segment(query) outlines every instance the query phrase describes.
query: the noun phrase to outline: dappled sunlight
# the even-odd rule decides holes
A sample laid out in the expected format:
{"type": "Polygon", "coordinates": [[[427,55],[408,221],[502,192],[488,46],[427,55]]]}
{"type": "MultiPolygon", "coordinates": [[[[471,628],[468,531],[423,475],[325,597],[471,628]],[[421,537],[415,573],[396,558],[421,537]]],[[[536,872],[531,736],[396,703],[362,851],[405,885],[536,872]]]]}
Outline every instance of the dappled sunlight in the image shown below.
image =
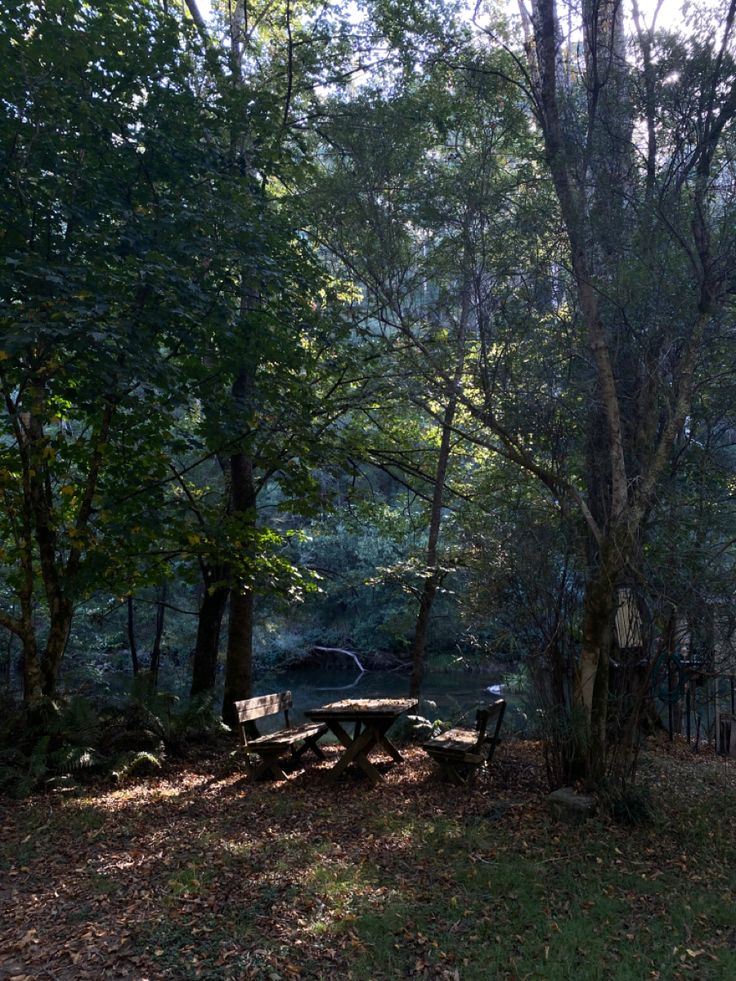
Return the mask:
{"type": "Polygon", "coordinates": [[[225,760],[173,767],[161,776],[71,799],[50,795],[1,808],[7,888],[0,936],[8,952],[0,964],[34,977],[50,970],[59,979],[110,976],[171,979],[202,976],[227,979],[298,978],[391,978],[410,974],[435,981],[480,978],[475,965],[484,964],[494,977],[512,978],[519,964],[533,974],[555,964],[556,978],[582,971],[585,945],[613,972],[622,959],[645,976],[663,959],[685,976],[709,977],[707,965],[723,966],[736,925],[728,904],[709,905],[712,888],[730,896],[729,864],[734,858],[734,841],[723,809],[736,799],[736,764],[674,744],[659,747],[642,762],[654,792],[668,805],[660,820],[669,821],[675,808],[687,818],[683,826],[666,834],[660,824],[631,829],[598,819],[581,828],[554,823],[545,806],[544,770],[539,744],[509,741],[500,745],[490,769],[470,789],[446,785],[420,747],[401,748],[404,762],[386,768],[385,779],[375,786],[351,771],[335,784],[328,776],[338,751],[279,782],[250,783],[225,760]],[[628,936],[635,932],[642,949],[632,952],[628,936]]]}

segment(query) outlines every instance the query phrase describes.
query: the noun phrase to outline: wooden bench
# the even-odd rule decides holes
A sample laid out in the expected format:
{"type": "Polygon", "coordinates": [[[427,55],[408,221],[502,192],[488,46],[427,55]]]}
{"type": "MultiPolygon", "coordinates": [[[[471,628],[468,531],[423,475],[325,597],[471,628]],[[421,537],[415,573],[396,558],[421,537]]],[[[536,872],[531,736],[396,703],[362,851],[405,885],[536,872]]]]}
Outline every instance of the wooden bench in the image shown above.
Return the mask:
{"type": "Polygon", "coordinates": [[[318,745],[318,740],[327,730],[327,726],[320,723],[306,723],[297,727],[292,727],[289,720],[289,710],[293,704],[291,691],[281,693],[259,696],[235,702],[235,706],[239,721],[244,745],[246,770],[254,780],[269,774],[277,779],[287,779],[279,760],[289,752],[292,759],[299,760],[307,750],[312,750],[319,759],[325,758],[318,745]],[[253,738],[248,737],[248,723],[278,713],[284,711],[285,724],[282,729],[253,738]],[[257,754],[262,762],[254,765],[249,758],[251,754],[257,754]]]}
{"type": "Polygon", "coordinates": [[[462,785],[468,785],[474,777],[479,767],[490,765],[495,748],[500,740],[499,735],[506,707],[505,699],[498,699],[492,704],[476,711],[476,729],[454,728],[429,740],[421,746],[440,767],[443,775],[451,782],[462,785]]]}

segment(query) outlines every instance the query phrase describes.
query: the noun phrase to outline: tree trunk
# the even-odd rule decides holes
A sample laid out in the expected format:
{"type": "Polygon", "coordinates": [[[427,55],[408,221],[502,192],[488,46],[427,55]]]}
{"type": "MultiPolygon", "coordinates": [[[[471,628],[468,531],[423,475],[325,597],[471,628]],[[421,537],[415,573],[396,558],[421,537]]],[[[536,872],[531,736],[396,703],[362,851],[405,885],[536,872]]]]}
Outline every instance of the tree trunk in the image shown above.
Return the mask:
{"type": "MultiPolygon", "coordinates": [[[[469,251],[466,241],[464,252],[466,264],[458,325],[457,354],[449,397],[443,416],[441,439],[435,475],[430,517],[425,572],[412,647],[412,672],[410,682],[410,696],[419,698],[424,672],[426,640],[433,605],[441,578],[438,566],[438,547],[446,479],[451,450],[451,440],[458,401],[458,394],[465,364],[465,337],[471,310],[471,281],[469,251]]],[[[468,212],[465,216],[466,232],[468,222],[472,216],[468,212]]]]}
{"type": "Polygon", "coordinates": [[[43,681],[35,634],[31,625],[29,630],[25,632],[22,638],[23,678],[24,702],[26,706],[31,707],[43,698],[43,681]]]}
{"type": "Polygon", "coordinates": [[[222,621],[228,600],[229,591],[225,582],[226,574],[224,568],[204,566],[203,571],[205,591],[199,612],[196,642],[193,659],[190,696],[194,697],[214,690],[216,683],[219,648],[222,621]]]}
{"type": "Polygon", "coordinates": [[[612,625],[615,609],[616,585],[610,574],[614,570],[602,569],[586,583],[583,604],[582,648],[579,663],[575,696],[576,715],[574,721],[578,735],[573,771],[578,776],[593,784],[599,783],[605,775],[607,758],[606,730],[608,718],[608,694],[611,646],[613,637],[612,625]]]}
{"type": "Polygon", "coordinates": [[[431,509],[425,573],[412,647],[412,672],[410,682],[410,695],[417,698],[420,694],[424,669],[426,638],[433,604],[441,576],[437,565],[439,535],[441,526],[442,510],[446,476],[450,453],[450,444],[453,422],[458,399],[453,394],[444,412],[441,442],[436,471],[431,509]]]}
{"type": "MultiPolygon", "coordinates": [[[[254,614],[253,584],[245,580],[236,570],[230,590],[230,608],[223,703],[223,718],[226,724],[234,728],[238,725],[233,702],[250,697],[252,686],[252,661],[254,614]]],[[[256,503],[257,491],[255,483],[253,461],[248,452],[241,450],[232,455],[230,462],[231,478],[232,514],[240,518],[241,555],[237,558],[247,576],[251,576],[256,546],[256,503]]],[[[249,410],[252,396],[253,379],[250,373],[241,367],[233,385],[233,399],[243,418],[249,410]]]]}
{"type": "Polygon", "coordinates": [[[139,673],[140,669],[135,632],[134,603],[133,595],[129,595],[127,599],[127,633],[133,673],[135,678],[139,673]]]}
{"type": "Polygon", "coordinates": [[[150,689],[153,693],[157,690],[160,668],[162,637],[165,623],[166,603],[168,588],[168,584],[164,583],[160,589],[159,596],[156,607],[155,635],[150,658],[150,689]]]}
{"type": "Polygon", "coordinates": [[[252,661],[254,614],[254,598],[252,589],[235,586],[230,589],[230,608],[225,683],[223,702],[223,721],[233,729],[238,725],[234,706],[235,701],[250,697],[252,689],[252,661]]]}
{"type": "Polygon", "coordinates": [[[60,665],[68,642],[73,616],[73,606],[68,600],[62,599],[53,605],[51,616],[51,621],[41,664],[41,668],[43,679],[43,694],[48,697],[52,697],[56,694],[60,665]]]}

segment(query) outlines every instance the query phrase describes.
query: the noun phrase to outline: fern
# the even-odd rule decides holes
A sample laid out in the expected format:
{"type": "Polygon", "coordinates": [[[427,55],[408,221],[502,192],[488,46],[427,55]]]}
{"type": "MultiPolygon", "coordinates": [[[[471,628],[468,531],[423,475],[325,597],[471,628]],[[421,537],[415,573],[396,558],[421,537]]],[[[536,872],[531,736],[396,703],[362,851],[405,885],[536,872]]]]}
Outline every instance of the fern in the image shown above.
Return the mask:
{"type": "Polygon", "coordinates": [[[117,780],[123,780],[134,776],[138,777],[148,775],[161,769],[162,761],[157,755],[147,752],[134,752],[125,755],[116,761],[112,774],[113,778],[117,780]]]}

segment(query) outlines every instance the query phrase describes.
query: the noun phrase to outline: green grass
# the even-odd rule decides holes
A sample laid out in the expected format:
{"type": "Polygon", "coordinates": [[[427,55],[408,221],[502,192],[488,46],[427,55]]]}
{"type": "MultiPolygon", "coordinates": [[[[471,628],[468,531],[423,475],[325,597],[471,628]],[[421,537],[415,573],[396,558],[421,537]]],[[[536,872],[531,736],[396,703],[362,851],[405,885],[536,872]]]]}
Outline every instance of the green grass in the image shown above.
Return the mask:
{"type": "MultiPolygon", "coordinates": [[[[525,978],[639,981],[644,978],[736,978],[736,908],[734,904],[736,845],[731,828],[734,801],[724,799],[716,813],[706,799],[664,819],[656,827],[631,831],[590,823],[578,831],[544,824],[527,841],[512,828],[479,820],[462,823],[451,819],[428,821],[413,828],[412,861],[418,871],[387,909],[378,910],[357,902],[353,927],[361,945],[352,966],[354,979],[396,978],[423,967],[432,977],[454,967],[464,981],[498,978],[525,978]]],[[[385,876],[384,884],[395,884],[397,878],[385,876]]]]}

